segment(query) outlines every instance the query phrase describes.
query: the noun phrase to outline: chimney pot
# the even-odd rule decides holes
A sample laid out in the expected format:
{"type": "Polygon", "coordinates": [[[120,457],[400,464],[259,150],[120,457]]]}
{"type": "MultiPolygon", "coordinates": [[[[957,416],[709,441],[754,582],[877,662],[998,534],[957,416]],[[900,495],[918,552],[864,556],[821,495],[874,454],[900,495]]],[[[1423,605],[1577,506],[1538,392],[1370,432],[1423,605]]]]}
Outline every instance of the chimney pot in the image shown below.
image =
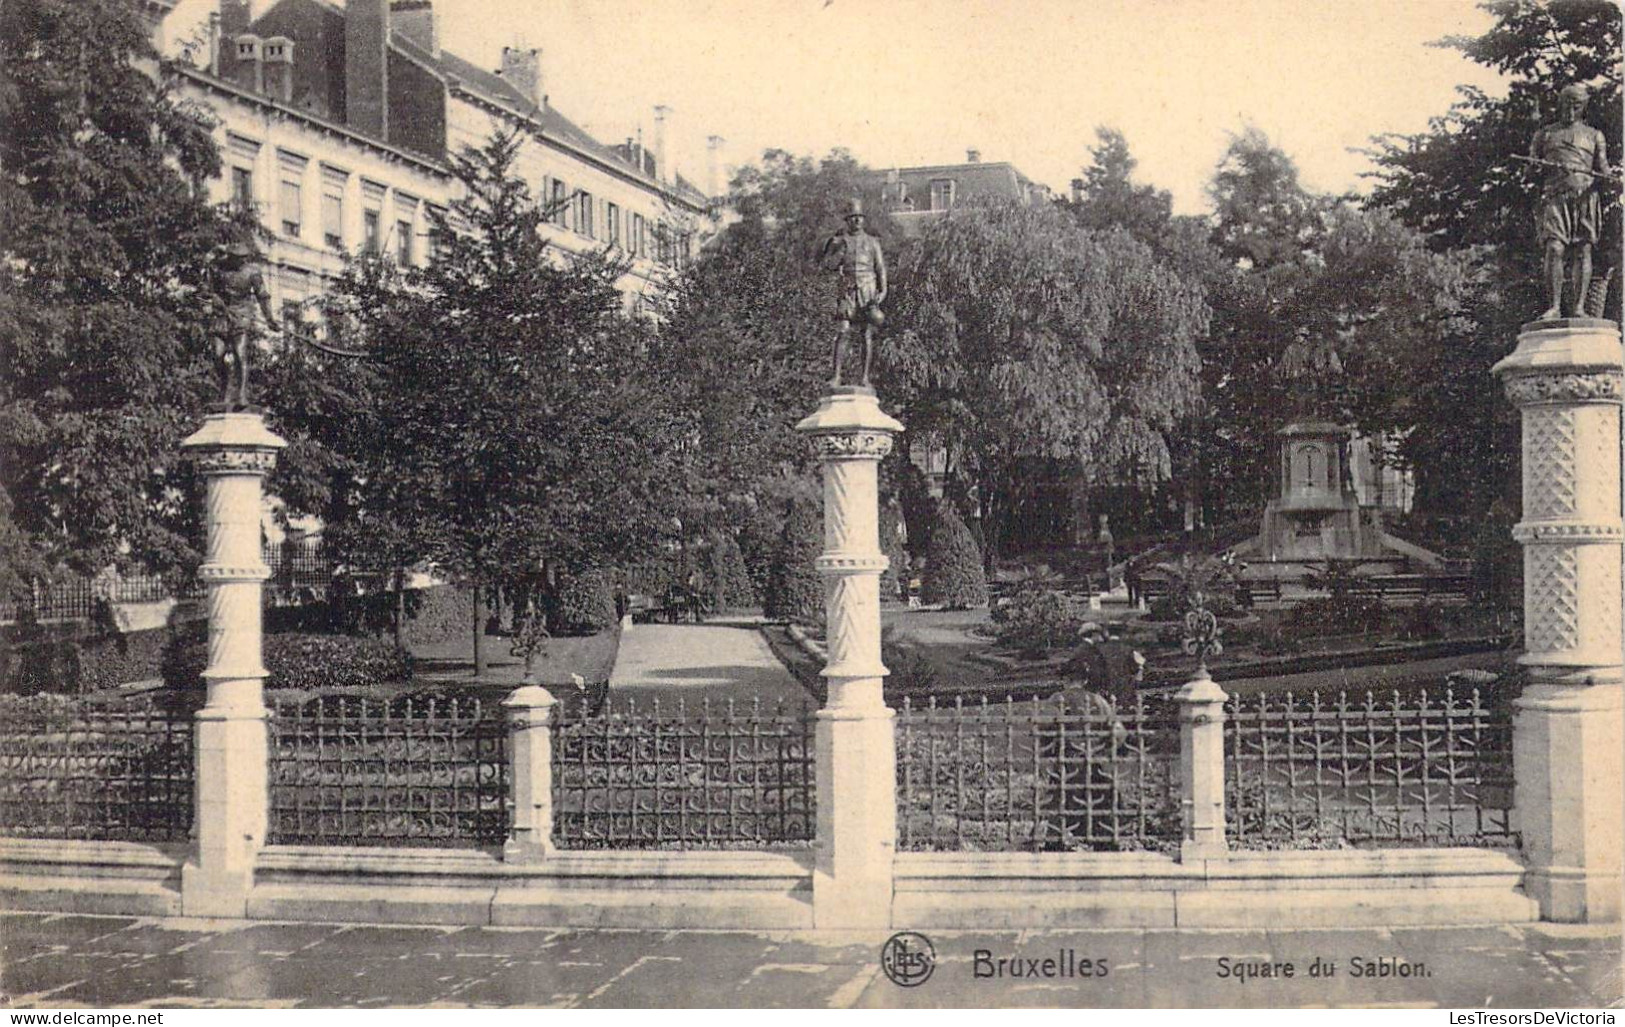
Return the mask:
{"type": "Polygon", "coordinates": [[[663,105],[656,105],[653,110],[654,118],[654,138],[653,142],[654,176],[660,182],[666,181],[668,174],[668,161],[666,127],[666,120],[671,111],[670,107],[663,105]]]}
{"type": "Polygon", "coordinates": [[[968,163],[980,163],[980,150],[975,148],[971,148],[966,150],[966,158],[968,163]]]}
{"type": "Polygon", "coordinates": [[[1085,180],[1082,178],[1073,178],[1070,183],[1072,203],[1082,203],[1084,196],[1085,180]]]}

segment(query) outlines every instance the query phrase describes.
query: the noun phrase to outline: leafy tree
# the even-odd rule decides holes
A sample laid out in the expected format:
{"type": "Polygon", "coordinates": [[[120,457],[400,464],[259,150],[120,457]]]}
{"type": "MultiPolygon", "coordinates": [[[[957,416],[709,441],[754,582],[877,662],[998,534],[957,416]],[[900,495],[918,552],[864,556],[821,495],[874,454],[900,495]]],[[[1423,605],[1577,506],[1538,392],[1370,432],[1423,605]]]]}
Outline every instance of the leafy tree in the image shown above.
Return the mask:
{"type": "MultiPolygon", "coordinates": [[[[864,191],[863,167],[839,149],[818,162],[770,149],[759,166],[743,168],[733,183],[731,203],[741,217],[707,248],[679,283],[659,340],[658,360],[675,403],[693,414],[692,443],[684,452],[689,521],[717,521],[733,499],[748,496],[756,503],[774,504],[787,476],[810,479],[815,472],[810,449],[792,426],[814,408],[825,387],[834,335],[835,282],[816,265],[822,239],[839,226],[846,201],[864,191]]],[[[870,228],[887,238],[890,231],[875,194],[869,197],[870,228]]]]}
{"type": "MultiPolygon", "coordinates": [[[[347,511],[356,530],[375,519],[389,559],[398,563],[415,554],[487,591],[529,592],[548,580],[547,565],[582,567],[618,564],[647,548],[672,522],[671,492],[659,472],[671,446],[685,437],[683,417],[666,403],[649,356],[654,344],[648,328],[623,316],[614,283],[620,268],[601,256],[557,261],[539,232],[545,212],[513,169],[522,140],[515,134],[497,133],[480,149],[467,149],[452,161],[464,193],[438,227],[442,241],[437,259],[427,268],[370,273],[364,267],[343,280],[344,315],[333,320],[364,347],[368,439],[360,445],[352,424],[336,425],[331,404],[288,404],[282,423],[326,451],[328,479],[344,490],[327,488],[325,511],[347,511]]],[[[474,617],[476,673],[484,672],[479,610],[474,617]]],[[[286,400],[308,394],[291,388],[286,400]]]]}
{"type": "Polygon", "coordinates": [[[764,595],[764,612],[768,617],[807,624],[822,624],[824,616],[824,588],[813,562],[823,549],[821,520],[815,507],[809,503],[795,503],[788,511],[770,570],[764,595]]]}
{"type": "Polygon", "coordinates": [[[997,547],[1000,517],[1028,484],[1023,462],[1035,458],[1059,461],[1079,474],[1159,472],[1166,477],[1166,433],[1197,399],[1197,337],[1205,330],[1208,311],[1198,291],[1160,262],[1149,248],[1124,232],[1097,233],[1080,229],[1060,210],[1001,201],[967,206],[929,224],[918,244],[899,255],[893,335],[882,365],[881,390],[900,399],[903,420],[913,434],[936,440],[949,451],[950,470],[975,485],[991,546],[997,547]]]}
{"type": "Polygon", "coordinates": [[[1122,229],[1154,248],[1169,230],[1173,221],[1171,193],[1153,186],[1132,182],[1132,176],[1139,162],[1131,155],[1125,135],[1115,128],[1100,126],[1095,131],[1100,144],[1090,150],[1092,163],[1083,170],[1081,202],[1061,201],[1082,227],[1100,231],[1122,229]]]}
{"type": "Polygon", "coordinates": [[[0,189],[0,336],[5,372],[0,377],[0,509],[0,587],[12,591],[61,563],[91,573],[113,562],[167,572],[195,563],[197,508],[177,444],[198,425],[212,396],[208,333],[215,306],[206,274],[218,247],[246,228],[207,203],[202,184],[220,169],[206,121],[171,97],[159,84],[157,59],[136,6],[115,0],[16,0],[0,11],[0,189]]]}
{"type": "MultiPolygon", "coordinates": [[[[1371,201],[1421,233],[1435,251],[1469,252],[1481,263],[1484,284],[1471,301],[1476,330],[1454,339],[1428,370],[1427,385],[1418,398],[1418,428],[1407,439],[1408,457],[1418,469],[1418,507],[1473,518],[1482,517],[1497,498],[1516,499],[1517,413],[1486,383],[1490,366],[1511,348],[1520,325],[1545,307],[1539,252],[1533,240],[1533,215],[1538,199],[1540,173],[1520,161],[1540,125],[1553,117],[1558,92],[1575,81],[1592,87],[1586,120],[1602,131],[1616,162],[1622,147],[1621,10],[1608,0],[1570,0],[1548,4],[1519,0],[1493,0],[1480,6],[1495,17],[1495,24],[1480,37],[1453,37],[1440,43],[1506,76],[1506,95],[1492,95],[1475,87],[1461,87],[1459,100],[1422,134],[1376,138],[1372,155],[1378,167],[1371,201]]],[[[1598,274],[1622,246],[1618,187],[1603,185],[1604,213],[1598,274]]],[[[1620,270],[1616,270],[1607,316],[1620,318],[1620,270]]]]}
{"type": "Polygon", "coordinates": [[[988,593],[982,555],[971,533],[952,503],[944,502],[939,506],[938,521],[933,531],[922,582],[922,599],[924,603],[955,608],[979,607],[988,604],[988,593]]]}

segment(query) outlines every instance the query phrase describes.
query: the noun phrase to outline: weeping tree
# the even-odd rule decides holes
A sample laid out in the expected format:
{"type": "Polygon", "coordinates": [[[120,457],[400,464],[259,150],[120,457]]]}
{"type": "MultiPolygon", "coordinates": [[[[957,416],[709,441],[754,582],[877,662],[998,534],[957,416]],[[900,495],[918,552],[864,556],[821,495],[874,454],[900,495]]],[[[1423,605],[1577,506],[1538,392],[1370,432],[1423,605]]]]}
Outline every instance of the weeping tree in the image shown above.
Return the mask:
{"type": "Polygon", "coordinates": [[[997,201],[963,207],[932,223],[898,258],[894,335],[885,351],[879,389],[896,398],[909,431],[938,440],[950,456],[950,474],[973,486],[991,557],[1003,541],[999,523],[1027,488],[1024,461],[1049,459],[1076,476],[1168,475],[1167,433],[1197,400],[1199,364],[1195,340],[1207,327],[1208,311],[1200,290],[1125,231],[1092,232],[1055,207],[997,201]]]}

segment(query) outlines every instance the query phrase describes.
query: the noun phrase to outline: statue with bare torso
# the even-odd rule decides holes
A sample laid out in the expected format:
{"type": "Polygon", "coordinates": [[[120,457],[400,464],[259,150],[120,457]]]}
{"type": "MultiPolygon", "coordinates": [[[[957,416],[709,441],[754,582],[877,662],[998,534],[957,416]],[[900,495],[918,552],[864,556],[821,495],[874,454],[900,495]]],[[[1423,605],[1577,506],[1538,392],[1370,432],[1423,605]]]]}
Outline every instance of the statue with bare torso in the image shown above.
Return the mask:
{"type": "Polygon", "coordinates": [[[222,390],[220,405],[226,412],[250,408],[249,374],[250,352],[260,333],[257,315],[262,315],[266,326],[273,331],[280,331],[280,325],[271,308],[270,295],[258,266],[258,251],[251,241],[237,240],[222,248],[213,271],[214,292],[222,307],[211,329],[211,340],[216,371],[222,390]]]}

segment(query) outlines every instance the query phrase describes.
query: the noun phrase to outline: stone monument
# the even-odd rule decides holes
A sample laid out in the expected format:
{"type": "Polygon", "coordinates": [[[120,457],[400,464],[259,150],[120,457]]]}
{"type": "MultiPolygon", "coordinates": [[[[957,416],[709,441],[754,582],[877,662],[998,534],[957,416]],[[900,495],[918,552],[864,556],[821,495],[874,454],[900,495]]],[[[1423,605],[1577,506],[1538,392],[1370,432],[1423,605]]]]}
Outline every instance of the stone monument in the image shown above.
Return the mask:
{"type": "Polygon", "coordinates": [[[881,661],[880,576],[889,563],[878,545],[878,465],[904,426],[882,412],[872,389],[848,386],[832,388],[814,413],[795,426],[810,436],[823,466],[824,548],[815,565],[825,580],[827,660],[822,674],[828,684],[827,704],[817,713],[817,841],[814,876],[814,921],[816,927],[883,927],[889,925],[896,826],[894,713],[883,701],[883,680],[888,671],[881,661]]]}
{"type": "Polygon", "coordinates": [[[1622,794],[1625,789],[1625,663],[1621,593],[1625,530],[1621,506],[1621,408],[1625,366],[1618,324],[1585,314],[1602,306],[1588,286],[1590,248],[1600,230],[1600,204],[1593,187],[1607,161],[1601,136],[1580,120],[1585,93],[1572,88],[1563,92],[1559,124],[1541,129],[1531,148],[1531,158],[1549,167],[1536,220],[1536,243],[1542,248],[1550,305],[1541,318],[1522,327],[1515,351],[1492,368],[1522,416],[1522,520],[1512,530],[1524,553],[1524,654],[1530,680],[1514,706],[1515,807],[1528,868],[1524,889],[1540,903],[1543,919],[1571,922],[1609,922],[1621,917],[1621,872],[1625,833],[1622,794]],[[1572,297],[1563,292],[1565,259],[1576,264],[1572,297]],[[1582,316],[1560,317],[1569,304],[1582,316]]]}
{"type": "Polygon", "coordinates": [[[267,717],[262,685],[267,673],[262,661],[262,588],[271,571],[263,562],[261,546],[262,484],[286,442],[268,430],[258,412],[236,411],[215,413],[181,445],[206,481],[206,558],[197,573],[207,589],[208,663],[203,673],[207,691],[205,704],[196,717],[195,851],[182,870],[182,908],[186,916],[244,917],[257,854],[265,841],[268,826],[267,717]]]}
{"type": "Polygon", "coordinates": [[[256,314],[262,315],[265,323],[273,332],[281,329],[270,305],[270,295],[257,265],[259,255],[256,247],[246,239],[238,239],[221,248],[213,274],[213,287],[222,309],[211,327],[211,345],[222,394],[219,409],[227,412],[251,407],[249,384],[250,354],[259,335],[256,314]]]}

